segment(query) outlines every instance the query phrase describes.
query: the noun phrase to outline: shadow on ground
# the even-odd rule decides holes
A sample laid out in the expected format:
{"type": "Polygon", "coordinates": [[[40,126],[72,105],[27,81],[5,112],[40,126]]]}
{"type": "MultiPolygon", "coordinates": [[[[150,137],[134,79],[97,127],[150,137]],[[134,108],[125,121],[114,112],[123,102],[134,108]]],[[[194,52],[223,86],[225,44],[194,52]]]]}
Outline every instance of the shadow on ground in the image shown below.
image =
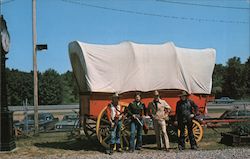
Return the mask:
{"type": "MultiPolygon", "coordinates": [[[[78,140],[73,138],[65,138],[65,134],[55,133],[53,134],[41,134],[40,138],[29,139],[33,142],[30,143],[29,140],[26,140],[28,144],[32,144],[33,145],[39,148],[45,148],[60,149],[64,150],[81,151],[81,150],[88,151],[92,151],[105,152],[105,148],[101,145],[97,139],[98,138],[89,139],[86,137],[83,138],[78,140]]],[[[143,146],[147,147],[147,145],[156,144],[155,137],[155,135],[153,134],[149,134],[147,135],[143,135],[143,146]]],[[[148,148],[150,149],[154,149],[149,146],[148,148]]],[[[125,145],[128,147],[129,147],[129,145],[125,145]]],[[[170,141],[171,141],[171,137],[169,136],[170,137],[170,141]]]]}
{"type": "Polygon", "coordinates": [[[38,143],[34,143],[34,146],[41,148],[48,148],[61,149],[65,150],[82,151],[80,150],[89,151],[95,151],[104,152],[105,150],[103,146],[97,140],[80,139],[82,140],[74,140],[59,142],[48,142],[38,143]]]}

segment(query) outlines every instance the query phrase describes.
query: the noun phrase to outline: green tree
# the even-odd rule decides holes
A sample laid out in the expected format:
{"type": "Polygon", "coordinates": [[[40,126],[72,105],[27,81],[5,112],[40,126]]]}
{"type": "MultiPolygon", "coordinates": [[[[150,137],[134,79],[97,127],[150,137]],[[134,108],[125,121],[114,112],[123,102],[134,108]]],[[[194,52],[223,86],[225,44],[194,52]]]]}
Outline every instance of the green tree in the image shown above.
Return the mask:
{"type": "Polygon", "coordinates": [[[29,104],[30,103],[33,103],[33,78],[31,73],[23,72],[20,71],[16,69],[9,70],[11,69],[6,69],[7,83],[7,99],[8,105],[22,105],[24,100],[28,99],[29,104]]]}
{"type": "Polygon", "coordinates": [[[225,66],[224,66],[221,64],[216,64],[214,70],[213,75],[212,79],[213,77],[213,86],[212,93],[217,97],[221,97],[222,95],[223,87],[224,81],[225,83],[224,79],[225,71],[226,70],[225,66]]]}
{"type": "Polygon", "coordinates": [[[62,90],[63,92],[62,86],[62,82],[60,76],[60,74],[56,72],[56,71],[52,69],[48,69],[43,73],[42,74],[39,79],[39,104],[44,105],[62,104],[63,95],[62,90]]]}
{"type": "Polygon", "coordinates": [[[246,97],[246,98],[250,98],[250,57],[249,57],[245,64],[244,74],[245,78],[244,79],[246,83],[246,95],[245,93],[246,97]]]}
{"type": "Polygon", "coordinates": [[[74,77],[72,72],[68,71],[67,72],[61,75],[61,77],[63,85],[63,104],[68,104],[77,103],[79,102],[78,95],[79,97],[78,93],[78,89],[75,78],[74,77]]]}
{"type": "Polygon", "coordinates": [[[223,86],[223,94],[233,98],[239,99],[245,96],[246,88],[246,83],[244,80],[244,74],[243,76],[244,69],[244,65],[242,65],[239,57],[233,57],[228,60],[226,69],[224,77],[225,81],[224,85],[223,86]]]}

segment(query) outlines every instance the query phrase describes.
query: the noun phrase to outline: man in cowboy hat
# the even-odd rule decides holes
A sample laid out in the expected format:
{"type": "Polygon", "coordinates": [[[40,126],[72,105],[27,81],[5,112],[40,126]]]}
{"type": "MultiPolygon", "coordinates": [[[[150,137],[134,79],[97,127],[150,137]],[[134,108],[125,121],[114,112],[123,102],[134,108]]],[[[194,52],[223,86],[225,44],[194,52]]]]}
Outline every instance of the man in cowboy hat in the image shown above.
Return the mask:
{"type": "Polygon", "coordinates": [[[158,90],[154,91],[154,100],[148,104],[148,112],[149,116],[153,119],[153,123],[156,137],[157,147],[159,149],[161,149],[163,145],[162,142],[164,143],[164,148],[168,153],[170,148],[169,144],[169,140],[166,129],[167,123],[166,125],[166,120],[170,119],[168,117],[168,116],[171,110],[171,108],[168,103],[164,100],[161,99],[160,96],[159,92],[157,91],[158,90]],[[161,137],[161,133],[162,135],[163,137],[161,137]],[[163,142],[162,139],[163,138],[163,142]]]}
{"type": "Polygon", "coordinates": [[[113,154],[113,150],[115,145],[116,145],[116,150],[120,152],[123,150],[121,150],[120,141],[120,132],[122,124],[122,116],[123,112],[122,108],[119,104],[119,95],[116,93],[111,96],[111,102],[112,103],[108,104],[107,111],[107,116],[110,123],[110,132],[111,136],[110,143],[110,150],[106,152],[109,153],[111,155],[113,154]]]}
{"type": "Polygon", "coordinates": [[[180,135],[178,139],[178,146],[179,150],[184,150],[185,148],[185,126],[187,126],[189,139],[190,141],[191,149],[197,150],[197,146],[192,129],[192,125],[193,125],[192,119],[194,116],[194,114],[198,114],[198,107],[192,100],[188,98],[189,94],[185,91],[181,91],[183,92],[179,95],[180,99],[177,103],[176,108],[176,119],[175,124],[178,124],[178,128],[180,131],[180,135]]]}

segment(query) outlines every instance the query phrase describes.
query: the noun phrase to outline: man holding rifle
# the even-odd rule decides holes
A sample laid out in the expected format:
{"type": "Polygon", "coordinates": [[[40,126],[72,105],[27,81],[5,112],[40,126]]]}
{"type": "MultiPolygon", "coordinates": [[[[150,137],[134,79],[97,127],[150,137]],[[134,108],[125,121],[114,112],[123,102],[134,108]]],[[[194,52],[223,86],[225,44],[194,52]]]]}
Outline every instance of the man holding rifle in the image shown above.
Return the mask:
{"type": "Polygon", "coordinates": [[[130,125],[130,147],[129,152],[134,152],[135,148],[137,150],[141,150],[142,144],[142,134],[143,124],[143,120],[142,118],[144,114],[145,116],[146,110],[145,103],[141,102],[141,95],[140,93],[136,93],[135,95],[135,99],[132,103],[131,102],[127,108],[126,112],[128,116],[131,120],[130,125]],[[136,147],[135,144],[135,131],[137,131],[136,138],[137,138],[136,143],[136,147]]]}

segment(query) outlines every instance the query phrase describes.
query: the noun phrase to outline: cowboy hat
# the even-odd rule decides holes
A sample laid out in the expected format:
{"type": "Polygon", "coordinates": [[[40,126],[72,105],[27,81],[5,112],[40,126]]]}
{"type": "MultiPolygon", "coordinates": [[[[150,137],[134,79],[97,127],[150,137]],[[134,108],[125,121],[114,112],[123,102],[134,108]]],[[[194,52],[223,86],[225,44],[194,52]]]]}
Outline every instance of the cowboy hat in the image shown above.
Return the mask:
{"type": "Polygon", "coordinates": [[[114,93],[111,97],[112,98],[110,99],[119,98],[119,94],[118,93],[114,93]]]}
{"type": "Polygon", "coordinates": [[[189,95],[186,91],[182,91],[181,94],[178,95],[179,97],[184,96],[189,96],[189,95]]]}

